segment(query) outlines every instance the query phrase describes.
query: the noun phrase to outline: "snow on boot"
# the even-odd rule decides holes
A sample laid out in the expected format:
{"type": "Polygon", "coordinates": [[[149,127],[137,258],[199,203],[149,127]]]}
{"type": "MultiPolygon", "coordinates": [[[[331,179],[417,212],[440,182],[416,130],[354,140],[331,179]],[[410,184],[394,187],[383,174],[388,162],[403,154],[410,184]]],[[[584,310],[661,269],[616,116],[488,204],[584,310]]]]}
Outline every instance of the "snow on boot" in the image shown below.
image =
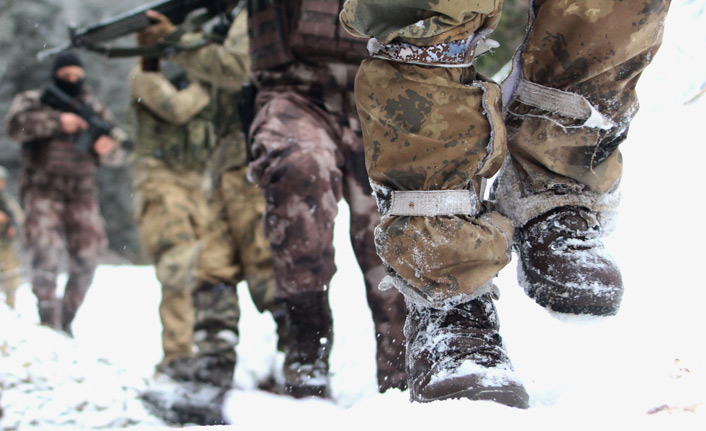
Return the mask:
{"type": "Polygon", "coordinates": [[[616,314],[619,309],[623,292],[621,273],[613,258],[608,254],[601,239],[601,226],[595,214],[583,208],[571,207],[560,207],[531,220],[518,230],[515,245],[519,254],[518,273],[518,280],[529,296],[541,305],[553,311],[563,313],[603,316],[616,314]]]}
{"type": "Polygon", "coordinates": [[[233,381],[235,365],[235,361],[229,357],[206,355],[191,357],[179,357],[165,363],[159,365],[157,369],[158,373],[164,374],[177,381],[186,382],[199,382],[226,389],[231,387],[233,381]]]}
{"type": "Polygon", "coordinates": [[[226,423],[223,414],[223,403],[227,392],[225,388],[202,383],[186,382],[179,383],[171,381],[162,383],[144,392],[141,396],[143,403],[151,413],[169,423],[174,424],[220,425],[226,423]]]}
{"type": "Polygon", "coordinates": [[[327,296],[323,293],[300,294],[296,299],[288,299],[286,311],[286,338],[281,340],[285,356],[283,368],[284,380],[284,392],[296,398],[313,397],[329,398],[329,357],[333,341],[332,318],[327,296]]]}
{"type": "Polygon", "coordinates": [[[427,402],[450,399],[490,400],[512,407],[527,408],[529,397],[507,355],[500,335],[497,313],[490,294],[486,294],[469,302],[443,309],[438,309],[408,302],[408,312],[405,330],[407,341],[407,372],[411,401],[427,402]]]}

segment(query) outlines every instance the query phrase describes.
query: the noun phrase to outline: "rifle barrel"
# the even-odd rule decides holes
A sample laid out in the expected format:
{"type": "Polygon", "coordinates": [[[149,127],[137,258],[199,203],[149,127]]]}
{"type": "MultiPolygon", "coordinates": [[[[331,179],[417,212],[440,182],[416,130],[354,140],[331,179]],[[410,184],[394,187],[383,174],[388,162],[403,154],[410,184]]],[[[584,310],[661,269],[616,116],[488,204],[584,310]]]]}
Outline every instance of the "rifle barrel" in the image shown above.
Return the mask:
{"type": "Polygon", "coordinates": [[[178,25],[184,22],[188,15],[193,11],[204,8],[214,10],[215,4],[222,0],[159,0],[100,21],[96,24],[72,30],[71,43],[60,47],[42,50],[37,55],[38,60],[42,60],[72,47],[91,46],[112,40],[138,32],[155,23],[145,15],[147,10],[154,10],[168,17],[173,23],[178,25]]]}

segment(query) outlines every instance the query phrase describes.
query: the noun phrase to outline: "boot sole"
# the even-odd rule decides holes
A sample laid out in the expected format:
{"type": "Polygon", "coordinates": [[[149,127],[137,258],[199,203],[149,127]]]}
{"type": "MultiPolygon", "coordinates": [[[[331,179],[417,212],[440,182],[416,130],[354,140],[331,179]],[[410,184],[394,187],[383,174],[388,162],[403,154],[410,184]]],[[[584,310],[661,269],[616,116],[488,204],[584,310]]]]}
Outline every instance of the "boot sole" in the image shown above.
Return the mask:
{"type": "Polygon", "coordinates": [[[419,395],[412,397],[412,401],[420,402],[424,403],[452,399],[468,399],[474,401],[493,401],[511,407],[523,409],[529,408],[529,396],[523,388],[515,387],[499,386],[495,387],[471,388],[437,397],[426,397],[419,395]]]}
{"type": "MultiPolygon", "coordinates": [[[[518,277],[518,281],[525,291],[528,296],[541,306],[555,312],[568,314],[600,316],[613,316],[617,314],[620,308],[621,301],[619,299],[613,303],[596,304],[592,304],[575,299],[571,299],[556,295],[552,292],[558,289],[566,289],[562,286],[554,286],[545,282],[543,278],[525,268],[520,260],[517,267],[518,277]]],[[[622,291],[617,296],[621,297],[622,291]]]]}

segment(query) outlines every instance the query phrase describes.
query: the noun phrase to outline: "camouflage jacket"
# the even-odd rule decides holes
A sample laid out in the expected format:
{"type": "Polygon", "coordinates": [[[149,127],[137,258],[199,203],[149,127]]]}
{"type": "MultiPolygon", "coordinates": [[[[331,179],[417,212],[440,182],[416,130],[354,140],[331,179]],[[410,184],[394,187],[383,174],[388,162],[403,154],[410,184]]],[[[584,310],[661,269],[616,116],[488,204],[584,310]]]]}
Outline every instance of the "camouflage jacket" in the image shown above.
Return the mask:
{"type": "MultiPolygon", "coordinates": [[[[39,172],[69,176],[80,176],[93,175],[99,163],[111,165],[121,163],[124,158],[124,153],[119,142],[112,152],[99,158],[92,152],[83,152],[77,149],[76,145],[79,134],[67,134],[62,131],[60,121],[60,111],[40,102],[41,92],[36,90],[21,93],[15,97],[7,117],[7,132],[11,138],[23,144],[22,153],[22,163],[26,172],[39,172]]],[[[91,95],[90,89],[85,89],[78,97],[80,102],[90,107],[107,122],[114,122],[111,113],[91,95]]]]}
{"type": "MultiPolygon", "coordinates": [[[[181,51],[171,59],[189,72],[190,77],[194,78],[209,89],[213,111],[212,120],[217,145],[212,160],[216,176],[223,171],[244,166],[247,162],[245,139],[237,107],[240,99],[243,85],[249,81],[250,63],[248,53],[247,19],[245,14],[239,14],[231,26],[223,44],[212,43],[198,49],[181,51]]],[[[186,33],[181,40],[186,46],[204,36],[197,33],[186,33]]]]}
{"type": "Polygon", "coordinates": [[[163,162],[168,166],[202,171],[208,163],[215,138],[211,121],[213,116],[213,105],[207,87],[193,81],[183,89],[176,88],[162,72],[143,71],[140,67],[136,67],[131,74],[130,87],[134,115],[133,134],[136,143],[134,153],[137,157],[153,157],[163,162]]]}

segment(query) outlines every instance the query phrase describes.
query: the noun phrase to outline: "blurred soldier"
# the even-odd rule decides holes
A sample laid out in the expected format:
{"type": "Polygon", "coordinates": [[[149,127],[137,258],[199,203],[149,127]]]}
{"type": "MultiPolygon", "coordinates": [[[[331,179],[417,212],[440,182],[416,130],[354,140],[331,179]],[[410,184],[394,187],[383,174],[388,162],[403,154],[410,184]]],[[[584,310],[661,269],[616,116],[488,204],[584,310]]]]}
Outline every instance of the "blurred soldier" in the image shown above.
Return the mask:
{"type": "Polygon", "coordinates": [[[502,1],[347,0],[340,19],[352,33],[373,37],[368,45],[373,58],[362,63],[356,82],[356,98],[365,134],[367,166],[383,218],[376,232],[377,248],[391,276],[387,280],[405,294],[409,310],[405,329],[408,345],[407,369],[411,400],[423,402],[451,398],[490,400],[520,408],[528,407],[528,396],[512,366],[498,332],[498,318],[492,301],[498,296],[491,279],[509,262],[513,235],[519,255],[520,283],[536,302],[557,312],[608,316],[617,312],[623,292],[619,269],[604,249],[601,237],[607,230],[608,215],[614,211],[622,161],[617,145],[625,139],[631,118],[637,109],[635,83],[658,49],[669,1],[638,2],[545,0],[531,2],[529,34],[514,59],[514,69],[504,88],[506,116],[503,120],[500,86],[475,73],[472,59],[484,50],[484,41],[499,21],[502,1]],[[483,200],[483,182],[497,172],[505,160],[495,194],[500,211],[483,200]],[[511,133],[507,142],[505,120],[511,133]]]}
{"type": "Polygon", "coordinates": [[[359,63],[367,54],[364,40],[350,37],[338,23],[339,1],[249,1],[249,28],[253,75],[258,89],[256,116],[251,130],[253,161],[250,166],[250,175],[263,190],[268,203],[265,218],[265,230],[274,252],[278,299],[285,304],[288,339],[285,348],[284,378],[287,392],[295,396],[329,396],[328,363],[333,341],[332,319],[328,296],[331,279],[336,270],[334,261],[333,228],[339,201],[344,197],[350,206],[350,238],[364,278],[368,302],[375,325],[377,348],[377,388],[382,392],[390,388],[406,388],[402,328],[405,309],[402,297],[394,290],[382,291],[377,289],[385,270],[374,251],[373,228],[379,221],[364,165],[363,145],[360,124],[354,103],[353,82],[359,63]]]}
{"type": "MultiPolygon", "coordinates": [[[[85,152],[77,147],[77,143],[89,126],[83,118],[73,112],[63,111],[40,101],[41,91],[27,91],[16,96],[8,114],[7,130],[11,138],[22,143],[22,161],[21,196],[26,215],[23,232],[32,270],[31,279],[33,291],[37,298],[41,323],[71,333],[71,324],[92,281],[99,256],[107,245],[103,219],[100,214],[97,198],[96,170],[99,164],[117,164],[123,161],[124,155],[121,146],[123,136],[115,129],[115,136],[100,135],[85,152]],[[63,299],[56,298],[56,282],[64,246],[69,250],[69,275],[63,299]]],[[[105,121],[112,123],[112,115],[93,97],[89,88],[84,83],[85,72],[80,58],[72,52],[64,52],[56,57],[52,69],[53,84],[74,100],[90,108],[105,121]]]]}
{"type": "MultiPolygon", "coordinates": [[[[402,324],[404,305],[401,296],[394,291],[381,292],[376,288],[384,273],[381,262],[374,253],[372,229],[379,221],[363,164],[363,150],[359,123],[353,102],[353,81],[358,63],[365,54],[364,44],[349,37],[337,25],[339,1],[324,1],[324,17],[333,27],[333,33],[314,22],[318,17],[311,2],[274,1],[270,2],[249,2],[249,25],[250,49],[257,88],[256,116],[252,129],[252,178],[263,188],[267,204],[265,214],[265,231],[274,256],[277,302],[283,306],[286,338],[279,341],[285,353],[284,375],[286,392],[295,396],[328,396],[328,361],[333,339],[331,314],[328,302],[328,288],[334,272],[333,225],[339,199],[345,196],[351,207],[351,239],[360,265],[363,270],[368,298],[375,323],[378,348],[378,383],[381,391],[394,387],[405,388],[402,324]],[[301,32],[286,33],[285,29],[294,30],[300,24],[301,32]],[[342,35],[340,43],[335,35],[342,35]]],[[[225,56],[196,51],[191,53],[194,74],[215,78],[229,86],[242,84],[248,75],[248,64],[234,51],[225,56]]],[[[240,54],[244,56],[246,39],[242,33],[239,37],[240,54]]],[[[237,19],[228,38],[239,30],[237,19]]]]}
{"type": "Polygon", "coordinates": [[[144,58],[131,74],[130,87],[134,117],[134,132],[136,144],[134,151],[133,173],[136,202],[136,217],[143,246],[155,265],[157,277],[162,286],[162,297],[159,310],[163,328],[162,341],[164,356],[160,368],[179,358],[190,357],[193,352],[193,332],[194,314],[187,270],[193,262],[198,240],[203,237],[209,221],[207,198],[208,194],[207,167],[214,144],[211,129],[212,106],[208,90],[197,82],[188,79],[183,69],[161,65],[168,71],[169,77],[161,70],[159,58],[144,58]]]}
{"type": "Polygon", "coordinates": [[[15,308],[16,291],[20,284],[22,272],[22,266],[17,251],[16,246],[18,233],[17,228],[21,221],[21,210],[17,204],[7,192],[5,188],[8,172],[4,167],[0,166],[0,285],[5,295],[7,305],[11,308],[15,308]]]}
{"type": "MultiPolygon", "coordinates": [[[[194,257],[193,272],[189,275],[192,285],[195,311],[194,338],[197,350],[194,357],[175,360],[160,369],[177,380],[202,382],[228,389],[232,384],[236,359],[235,348],[239,338],[238,322],[240,314],[236,286],[242,279],[247,282],[253,301],[260,311],[270,310],[277,322],[279,317],[273,295],[272,256],[262,229],[262,218],[265,204],[260,191],[246,179],[247,160],[244,136],[237,109],[242,87],[248,76],[249,64],[247,51],[246,14],[236,15],[233,25],[218,26],[212,37],[223,39],[221,43],[208,43],[198,49],[184,50],[170,59],[187,70],[188,74],[207,88],[211,101],[209,115],[215,138],[216,147],[212,158],[213,180],[213,193],[210,205],[209,229],[201,241],[194,257]]],[[[186,33],[174,29],[166,17],[154,13],[153,18],[161,22],[138,36],[152,44],[163,37],[179,37],[184,45],[198,45],[198,40],[204,40],[204,34],[186,33]]]]}

